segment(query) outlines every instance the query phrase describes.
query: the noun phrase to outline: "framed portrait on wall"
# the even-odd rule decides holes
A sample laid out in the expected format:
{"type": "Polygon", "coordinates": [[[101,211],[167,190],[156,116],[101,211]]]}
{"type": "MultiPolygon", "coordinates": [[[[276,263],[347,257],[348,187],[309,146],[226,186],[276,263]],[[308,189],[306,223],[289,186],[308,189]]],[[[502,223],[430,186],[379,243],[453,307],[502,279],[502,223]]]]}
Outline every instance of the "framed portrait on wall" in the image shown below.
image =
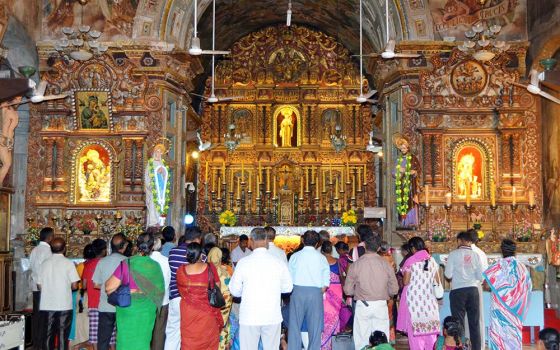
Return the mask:
{"type": "Polygon", "coordinates": [[[86,89],[84,90],[75,90],[74,93],[73,106],[75,118],[75,128],[79,130],[90,131],[108,131],[113,129],[112,120],[112,114],[111,97],[108,89],[86,89]]]}

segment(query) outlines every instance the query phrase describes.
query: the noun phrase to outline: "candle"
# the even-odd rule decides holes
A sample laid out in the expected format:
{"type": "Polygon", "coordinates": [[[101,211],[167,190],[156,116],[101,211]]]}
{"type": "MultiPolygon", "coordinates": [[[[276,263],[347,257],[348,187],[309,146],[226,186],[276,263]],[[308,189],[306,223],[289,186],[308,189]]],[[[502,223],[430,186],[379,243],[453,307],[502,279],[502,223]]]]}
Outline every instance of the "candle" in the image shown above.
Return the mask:
{"type": "Polygon", "coordinates": [[[312,184],[315,180],[315,168],[313,165],[311,168],[311,174],[312,184]]]}
{"type": "Polygon", "coordinates": [[[355,179],[353,176],[352,181],[352,199],[355,199],[356,196],[355,195],[356,186],[355,185],[355,179]]]}
{"type": "Polygon", "coordinates": [[[308,168],[304,168],[304,170],[306,178],[306,192],[309,192],[309,170],[308,168]]]}
{"type": "Polygon", "coordinates": [[[361,169],[357,169],[358,180],[357,181],[357,186],[359,187],[362,182],[361,181],[361,169]]]}
{"type": "Polygon", "coordinates": [[[245,179],[244,174],[244,162],[241,162],[241,168],[242,166],[241,171],[241,176],[243,183],[244,181],[244,177],[245,179]]]}
{"type": "Polygon", "coordinates": [[[364,187],[367,183],[367,164],[364,164],[363,168],[363,172],[364,176],[363,183],[364,187]]]}
{"type": "Polygon", "coordinates": [[[333,181],[332,170],[332,162],[330,162],[329,165],[329,182],[332,186],[333,181]]]}
{"type": "Polygon", "coordinates": [[[425,206],[428,207],[429,205],[429,185],[426,185],[425,188],[425,206]]]}
{"type": "Polygon", "coordinates": [[[236,185],[234,183],[234,171],[235,170],[231,169],[230,174],[230,179],[229,184],[230,188],[230,192],[233,192],[234,191],[234,187],[232,186],[236,185]]]}
{"type": "Polygon", "coordinates": [[[270,168],[266,169],[267,173],[267,192],[270,192],[270,168]]]}
{"type": "Polygon", "coordinates": [[[531,206],[531,207],[535,205],[534,191],[532,190],[530,190],[529,193],[529,206],[531,206]]]}
{"type": "Polygon", "coordinates": [[[300,198],[303,198],[304,188],[304,184],[303,177],[300,177],[300,198]]]}
{"type": "Polygon", "coordinates": [[[208,184],[209,176],[208,177],[209,173],[209,165],[207,160],[206,163],[205,178],[205,183],[208,184]]]}
{"type": "Polygon", "coordinates": [[[258,167],[258,174],[257,179],[259,185],[262,181],[262,170],[261,163],[259,160],[258,167]]]}
{"type": "Polygon", "coordinates": [[[449,191],[445,196],[445,200],[446,206],[450,207],[452,204],[452,195],[449,191]]]}
{"type": "Polygon", "coordinates": [[[237,181],[237,197],[235,198],[240,199],[241,191],[240,186],[241,182],[241,178],[238,178],[237,181]]]}
{"type": "Polygon", "coordinates": [[[222,168],[222,173],[223,179],[225,182],[226,178],[226,170],[225,161],[223,161],[222,168]]]}
{"type": "Polygon", "coordinates": [[[346,168],[347,178],[350,178],[350,171],[348,161],[346,163],[346,168]]]}
{"type": "Polygon", "coordinates": [[[512,189],[512,205],[516,205],[516,188],[515,185],[512,189]]]}
{"type": "Polygon", "coordinates": [[[341,181],[340,192],[343,193],[344,193],[345,187],[345,183],[344,172],[341,172],[341,181]]]}
{"type": "Polygon", "coordinates": [[[336,178],[335,187],[335,199],[338,199],[338,188],[339,186],[338,177],[336,178]]]}
{"type": "Polygon", "coordinates": [[[215,169],[213,169],[212,174],[213,181],[212,184],[212,190],[215,191],[216,191],[216,180],[217,178],[215,169]]]}
{"type": "Polygon", "coordinates": [[[491,180],[491,189],[490,193],[491,201],[491,205],[495,207],[496,205],[496,186],[494,180],[491,180]]]}
{"type": "Polygon", "coordinates": [[[322,180],[323,186],[323,192],[326,192],[326,172],[327,171],[323,170],[323,179],[322,177],[323,182],[322,180]]]}
{"type": "MultiPolygon", "coordinates": [[[[218,195],[217,199],[220,200],[221,198],[221,190],[217,189],[219,190],[217,191],[218,195]]],[[[220,176],[218,176],[218,183],[219,185],[221,178],[220,180],[220,176]]]]}
{"type": "Polygon", "coordinates": [[[273,180],[273,198],[276,198],[276,175],[274,175],[273,180]]]}
{"type": "Polygon", "coordinates": [[[252,177],[251,175],[253,174],[249,174],[249,183],[248,190],[249,192],[252,191],[252,177]]]}
{"type": "Polygon", "coordinates": [[[471,202],[471,186],[470,181],[467,181],[466,194],[466,205],[469,206],[470,206],[471,202]]]}

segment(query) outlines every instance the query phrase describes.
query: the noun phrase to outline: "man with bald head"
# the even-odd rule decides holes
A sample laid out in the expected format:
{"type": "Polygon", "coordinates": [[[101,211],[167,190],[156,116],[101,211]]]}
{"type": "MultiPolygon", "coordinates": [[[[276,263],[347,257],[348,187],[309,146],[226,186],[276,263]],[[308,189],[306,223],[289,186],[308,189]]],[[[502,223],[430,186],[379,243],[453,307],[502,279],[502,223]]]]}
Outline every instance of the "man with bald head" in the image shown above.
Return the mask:
{"type": "Polygon", "coordinates": [[[97,350],[108,350],[110,346],[115,344],[116,324],[116,308],[107,302],[107,295],[104,286],[105,283],[112,275],[121,262],[126,259],[125,252],[129,243],[124,235],[119,233],[113,236],[110,243],[111,249],[111,254],[101,259],[97,265],[92,278],[95,288],[100,289],[100,296],[98,309],[97,350]]]}
{"type": "Polygon", "coordinates": [[[55,348],[55,336],[59,339],[59,349],[69,349],[68,342],[72,320],[72,291],[77,289],[80,278],[73,262],[65,257],[66,247],[66,242],[61,237],[55,237],[50,243],[52,253],[51,257],[45,260],[40,269],[37,284],[41,291],[41,295],[40,308],[45,325],[45,329],[42,340],[43,348],[49,350],[55,348]]]}

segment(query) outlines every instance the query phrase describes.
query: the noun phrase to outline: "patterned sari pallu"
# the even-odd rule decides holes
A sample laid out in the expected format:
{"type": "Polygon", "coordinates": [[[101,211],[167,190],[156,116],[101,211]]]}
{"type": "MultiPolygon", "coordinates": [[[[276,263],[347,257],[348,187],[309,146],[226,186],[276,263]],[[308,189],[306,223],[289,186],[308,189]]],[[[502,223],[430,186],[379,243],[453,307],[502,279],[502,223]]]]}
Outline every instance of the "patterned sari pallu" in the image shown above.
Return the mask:
{"type": "Polygon", "coordinates": [[[531,280],[528,269],[513,257],[509,257],[500,260],[485,271],[484,276],[492,292],[492,299],[490,311],[489,342],[489,346],[491,350],[499,350],[522,349],[522,322],[528,312],[529,298],[532,288],[531,280]]]}

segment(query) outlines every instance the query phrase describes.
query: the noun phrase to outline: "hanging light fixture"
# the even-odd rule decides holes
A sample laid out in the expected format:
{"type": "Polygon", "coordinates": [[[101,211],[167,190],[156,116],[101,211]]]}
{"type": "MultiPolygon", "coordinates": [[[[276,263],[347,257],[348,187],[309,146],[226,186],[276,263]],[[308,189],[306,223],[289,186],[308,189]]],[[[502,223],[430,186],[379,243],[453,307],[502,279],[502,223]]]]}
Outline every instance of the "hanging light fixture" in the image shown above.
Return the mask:
{"type": "Polygon", "coordinates": [[[102,34],[102,32],[92,29],[91,26],[83,24],[83,17],[84,7],[89,0],[80,0],[78,1],[81,6],[81,23],[77,28],[69,27],[62,27],[62,33],[66,36],[57,41],[55,45],[55,50],[64,56],[68,56],[73,59],[79,61],[86,61],[90,59],[95,55],[100,55],[108,50],[108,46],[102,44],[97,41],[102,34]]]}
{"type": "Polygon", "coordinates": [[[507,51],[510,47],[510,45],[504,41],[495,39],[501,30],[501,25],[496,24],[488,26],[486,23],[479,22],[475,24],[468,30],[464,34],[468,40],[464,41],[462,45],[458,46],[458,49],[473,56],[476,59],[480,61],[488,61],[492,59],[497,55],[507,51]]]}

